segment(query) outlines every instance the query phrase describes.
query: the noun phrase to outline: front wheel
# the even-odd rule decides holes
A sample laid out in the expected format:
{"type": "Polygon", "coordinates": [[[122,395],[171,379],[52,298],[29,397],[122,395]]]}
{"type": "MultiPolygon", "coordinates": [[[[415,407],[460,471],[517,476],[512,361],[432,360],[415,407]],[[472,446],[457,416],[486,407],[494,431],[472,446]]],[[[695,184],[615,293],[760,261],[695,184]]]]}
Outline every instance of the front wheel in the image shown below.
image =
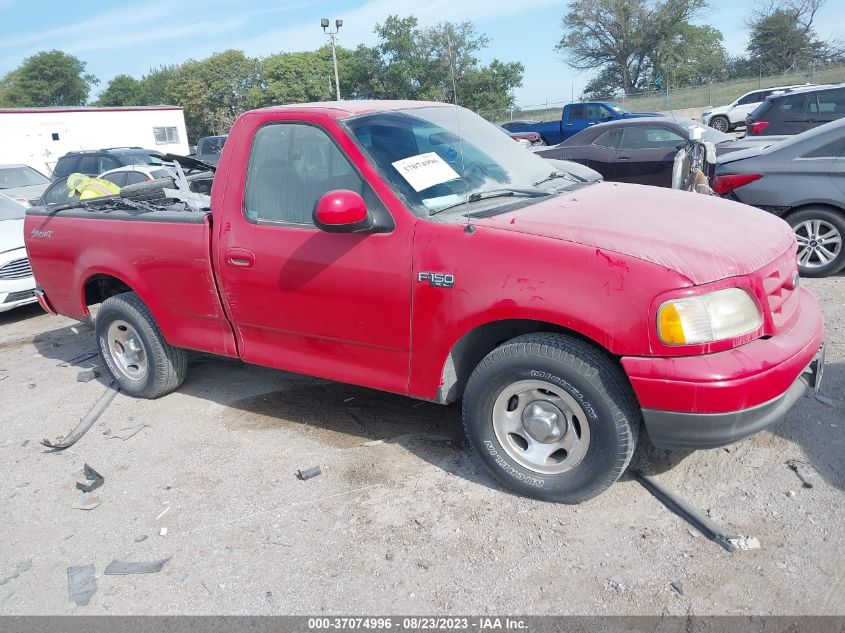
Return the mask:
{"type": "Polygon", "coordinates": [[[184,350],[168,345],[147,307],[133,291],[108,298],[104,301],[96,317],[96,331],[99,349],[106,367],[122,391],[137,397],[153,399],[174,391],[184,380],[187,370],[187,360],[184,350]]]}
{"type": "Polygon", "coordinates": [[[785,218],[794,230],[798,244],[797,256],[800,275],[808,277],[825,277],[836,273],[845,267],[845,250],[842,243],[845,238],[845,218],[839,213],[830,209],[820,207],[816,208],[811,207],[800,210],[785,218]]]}
{"type": "Polygon", "coordinates": [[[590,343],[562,334],[539,333],[518,337],[494,350],[477,367],[468,381],[463,400],[464,425],[470,443],[496,478],[512,491],[530,497],[572,504],[582,502],[603,492],[621,476],[632,458],[641,416],[634,394],[621,368],[601,350],[590,343]]]}
{"type": "Polygon", "coordinates": [[[716,116],[711,119],[709,125],[710,127],[724,133],[730,132],[731,126],[730,121],[726,117],[720,116],[716,116]]]}

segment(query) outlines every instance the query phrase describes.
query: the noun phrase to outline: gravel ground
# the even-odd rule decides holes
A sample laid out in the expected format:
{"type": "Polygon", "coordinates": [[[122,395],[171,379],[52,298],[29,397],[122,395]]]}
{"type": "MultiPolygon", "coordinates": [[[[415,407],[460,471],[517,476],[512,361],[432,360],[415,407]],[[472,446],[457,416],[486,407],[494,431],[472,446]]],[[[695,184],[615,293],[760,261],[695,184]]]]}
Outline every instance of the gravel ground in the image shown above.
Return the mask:
{"type": "Polygon", "coordinates": [[[779,426],[729,448],[695,453],[658,478],[720,522],[761,541],[761,549],[730,554],[690,529],[633,480],[623,479],[600,497],[576,507],[532,501],[502,492],[462,444],[458,409],[203,356],[192,357],[188,380],[178,392],[156,401],[134,400],[119,394],[89,433],[65,453],[47,454],[38,441],[67,433],[105,391],[104,377],[80,384],[76,374],[97,365],[97,358],[75,365],[64,362],[95,348],[93,333],[72,333],[72,320],[44,315],[36,306],[0,316],[0,452],[3,537],[0,541],[0,614],[175,614],[466,613],[571,614],[845,614],[845,539],[843,529],[845,474],[845,275],[827,279],[804,281],[821,299],[827,319],[829,348],[823,393],[834,405],[805,397],[779,426]],[[97,592],[85,607],[68,598],[67,567],[91,564],[97,568],[97,592]],[[92,510],[73,509],[84,462],[106,476],[96,494],[103,503],[92,510]],[[150,561],[169,557],[161,573],[128,576],[102,574],[111,560],[150,561]],[[802,461],[814,487],[807,489],[784,462],[802,461]],[[306,482],[295,479],[295,470],[320,464],[323,474],[306,482]],[[126,441],[114,437],[116,431],[142,423],[148,426],[126,441]]]}

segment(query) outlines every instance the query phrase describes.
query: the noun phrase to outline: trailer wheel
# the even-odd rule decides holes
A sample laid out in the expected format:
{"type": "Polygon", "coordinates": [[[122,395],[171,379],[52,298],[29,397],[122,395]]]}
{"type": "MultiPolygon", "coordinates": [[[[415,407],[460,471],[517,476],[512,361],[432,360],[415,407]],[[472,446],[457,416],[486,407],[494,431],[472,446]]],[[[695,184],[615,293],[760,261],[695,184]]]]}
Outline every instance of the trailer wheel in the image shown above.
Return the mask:
{"type": "Polygon", "coordinates": [[[485,357],[471,375],[464,394],[463,407],[464,426],[470,443],[494,476],[509,489],[522,495],[571,504],[580,503],[603,492],[619,478],[632,458],[642,415],[633,391],[620,367],[599,348],[587,342],[564,334],[538,333],[518,337],[502,345],[485,357]]]}
{"type": "Polygon", "coordinates": [[[154,399],[176,390],[184,381],[187,370],[187,357],[184,350],[170,345],[166,341],[147,307],[133,291],[110,297],[103,302],[96,318],[96,332],[100,353],[109,372],[123,391],[136,397],[154,399]]]}

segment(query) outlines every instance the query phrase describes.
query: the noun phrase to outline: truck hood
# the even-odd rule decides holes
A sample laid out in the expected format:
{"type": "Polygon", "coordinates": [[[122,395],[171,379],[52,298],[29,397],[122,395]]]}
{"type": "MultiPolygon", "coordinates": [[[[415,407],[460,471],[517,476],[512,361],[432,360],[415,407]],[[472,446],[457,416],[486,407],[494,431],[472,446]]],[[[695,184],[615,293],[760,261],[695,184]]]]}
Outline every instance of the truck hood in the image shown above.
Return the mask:
{"type": "Polygon", "coordinates": [[[0,254],[13,250],[19,249],[24,247],[24,219],[18,219],[16,220],[6,220],[0,221],[0,254]]]}
{"type": "Polygon", "coordinates": [[[705,111],[701,116],[708,115],[714,115],[725,114],[729,112],[733,107],[729,105],[723,106],[715,107],[705,111]]]}
{"type": "Polygon", "coordinates": [[[715,197],[656,187],[615,183],[597,183],[514,211],[492,217],[472,220],[474,225],[558,239],[638,258],[678,272],[696,285],[754,272],[794,247],[794,234],[784,221],[759,209],[715,197]]]}

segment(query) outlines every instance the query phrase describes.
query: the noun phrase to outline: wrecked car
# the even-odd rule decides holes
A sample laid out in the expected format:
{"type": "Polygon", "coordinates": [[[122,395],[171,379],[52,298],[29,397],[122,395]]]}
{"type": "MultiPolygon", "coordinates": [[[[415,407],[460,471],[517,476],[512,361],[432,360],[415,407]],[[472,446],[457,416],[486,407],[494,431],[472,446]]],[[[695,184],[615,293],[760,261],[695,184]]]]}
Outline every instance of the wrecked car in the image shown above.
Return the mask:
{"type": "Polygon", "coordinates": [[[96,336],[104,364],[124,393],[151,399],[176,391],[187,376],[187,349],[447,404],[461,399],[466,436],[484,464],[512,492],[573,504],[603,492],[626,471],[643,425],[655,446],[691,449],[717,447],[745,438],[780,420],[810,385],[818,389],[823,359],[823,319],[816,299],[798,283],[795,236],[786,223],[758,209],[712,197],[638,185],[598,182],[555,169],[467,109],[437,103],[353,101],[276,107],[248,112],[236,120],[223,151],[206,208],[178,183],[155,205],[116,197],[26,212],[26,241],[45,310],[85,320],[97,303],[96,336]]]}

